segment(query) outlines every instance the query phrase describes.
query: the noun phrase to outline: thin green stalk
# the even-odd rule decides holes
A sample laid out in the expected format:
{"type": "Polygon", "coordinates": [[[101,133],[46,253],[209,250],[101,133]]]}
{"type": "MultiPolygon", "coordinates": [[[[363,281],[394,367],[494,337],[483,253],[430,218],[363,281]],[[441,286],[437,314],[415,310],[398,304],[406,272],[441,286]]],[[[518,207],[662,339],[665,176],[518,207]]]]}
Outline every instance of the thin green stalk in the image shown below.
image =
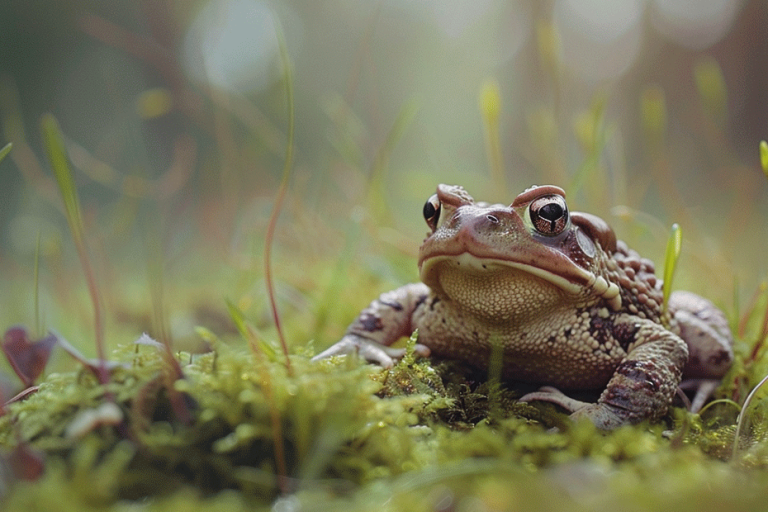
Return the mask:
{"type": "Polygon", "coordinates": [[[42,333],[42,328],[40,316],[39,297],[39,259],[40,251],[41,233],[38,231],[34,260],[34,310],[36,334],[41,337],[42,333]]]}
{"type": "Polygon", "coordinates": [[[734,442],[732,452],[732,460],[735,460],[738,451],[739,439],[746,420],[746,412],[758,390],[768,381],[768,375],[766,375],[749,393],[742,407],[737,419],[737,425],[734,437],[734,442]]]}
{"type": "Polygon", "coordinates": [[[388,168],[390,156],[397,144],[413,121],[419,109],[416,101],[412,100],[407,102],[402,106],[383,143],[378,149],[372,163],[369,178],[368,201],[369,209],[372,213],[372,217],[377,224],[389,215],[389,207],[384,185],[385,177],[385,172],[388,168]]]}
{"type": "Polygon", "coordinates": [[[86,245],[78,195],[69,163],[61,131],[57,122],[52,114],[47,114],[42,117],[41,129],[44,140],[46,152],[51,166],[64,204],[66,216],[82,268],[85,275],[94,310],[94,321],[97,355],[99,362],[98,378],[103,385],[109,381],[105,360],[103,315],[100,296],[93,269],[91,265],[86,245]]]}

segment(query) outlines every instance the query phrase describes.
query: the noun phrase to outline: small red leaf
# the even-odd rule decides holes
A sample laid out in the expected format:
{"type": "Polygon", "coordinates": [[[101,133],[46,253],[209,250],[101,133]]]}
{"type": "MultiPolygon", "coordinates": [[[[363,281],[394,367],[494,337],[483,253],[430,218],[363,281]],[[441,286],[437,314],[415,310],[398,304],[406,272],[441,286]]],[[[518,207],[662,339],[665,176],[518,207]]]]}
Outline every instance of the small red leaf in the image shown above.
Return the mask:
{"type": "Polygon", "coordinates": [[[8,458],[13,475],[18,479],[30,481],[36,481],[42,474],[45,468],[45,464],[43,454],[25,445],[20,444],[11,452],[8,458]]]}
{"type": "MultiPolygon", "coordinates": [[[[60,347],[76,360],[82,364],[98,377],[100,374],[102,363],[97,359],[88,359],[72,345],[61,336],[57,336],[56,339],[60,347]]],[[[107,371],[111,371],[116,368],[127,368],[130,366],[126,363],[108,361],[104,361],[103,364],[107,371]]]]}
{"type": "Polygon", "coordinates": [[[2,350],[14,371],[21,380],[25,387],[31,386],[44,370],[51,351],[57,340],[55,336],[49,335],[35,342],[30,341],[28,334],[24,328],[17,326],[9,329],[5,332],[2,346],[2,350]]]}

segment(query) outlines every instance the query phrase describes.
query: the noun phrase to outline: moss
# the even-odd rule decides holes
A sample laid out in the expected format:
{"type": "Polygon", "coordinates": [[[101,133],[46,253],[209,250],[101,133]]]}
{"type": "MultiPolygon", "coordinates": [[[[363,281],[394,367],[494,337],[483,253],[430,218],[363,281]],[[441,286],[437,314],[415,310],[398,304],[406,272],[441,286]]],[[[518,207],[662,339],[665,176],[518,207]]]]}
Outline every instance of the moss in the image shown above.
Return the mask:
{"type": "MultiPolygon", "coordinates": [[[[150,346],[123,347],[116,356],[126,364],[114,370],[109,385],[101,386],[89,370],[49,375],[36,394],[10,406],[0,421],[0,442],[9,449],[20,442],[44,453],[46,471],[38,482],[17,482],[6,501],[7,510],[45,510],[62,500],[77,511],[110,507],[128,510],[150,497],[151,510],[182,506],[191,510],[226,506],[230,510],[270,506],[276,499],[306,507],[362,508],[387,496],[390,509],[432,510],[448,500],[469,508],[475,499],[489,507],[497,503],[531,505],[530,492],[547,493],[548,485],[557,490],[550,504],[561,507],[575,496],[600,507],[658,478],[672,479],[660,485],[683,491],[691,486],[675,472],[683,472],[702,485],[719,484],[697,469],[699,465],[733,480],[746,470],[725,463],[733,438],[733,424],[708,423],[677,410],[670,430],[664,425],[626,426],[610,433],[598,432],[589,422],[574,424],[548,404],[538,407],[514,402],[517,389],[485,381],[454,363],[439,363],[407,357],[390,370],[381,369],[347,357],[313,363],[307,355],[293,355],[291,375],[279,360],[218,344],[217,352],[198,356],[181,355],[184,375],[170,386],[161,352],[150,346]],[[123,421],[94,421],[74,434],[70,426],[87,411],[95,411],[112,400],[123,414],[123,421]],[[289,493],[280,497],[276,443],[283,448],[289,493]],[[616,494],[596,492],[598,484],[616,486],[616,494]],[[179,407],[192,415],[186,423],[179,407]]],[[[741,467],[764,467],[768,459],[762,418],[756,417],[740,457],[741,467]]],[[[659,492],[638,498],[638,503],[662,504],[666,496],[659,492]]],[[[753,476],[765,480],[763,471],[753,476]]]]}

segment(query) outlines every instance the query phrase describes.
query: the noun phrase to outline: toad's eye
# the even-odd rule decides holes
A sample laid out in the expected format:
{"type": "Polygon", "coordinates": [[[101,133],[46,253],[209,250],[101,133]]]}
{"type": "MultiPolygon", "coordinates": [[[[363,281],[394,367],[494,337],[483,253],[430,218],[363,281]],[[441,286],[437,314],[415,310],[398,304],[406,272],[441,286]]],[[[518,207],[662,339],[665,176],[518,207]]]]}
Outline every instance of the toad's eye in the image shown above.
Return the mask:
{"type": "Polygon", "coordinates": [[[568,225],[569,217],[567,206],[563,197],[558,195],[548,195],[539,198],[531,202],[529,208],[530,219],[533,226],[539,234],[547,236],[554,236],[563,232],[568,225]]]}
{"type": "Polygon", "coordinates": [[[434,194],[425,202],[423,209],[423,215],[426,222],[433,232],[436,230],[441,211],[441,204],[436,194],[434,194]]]}

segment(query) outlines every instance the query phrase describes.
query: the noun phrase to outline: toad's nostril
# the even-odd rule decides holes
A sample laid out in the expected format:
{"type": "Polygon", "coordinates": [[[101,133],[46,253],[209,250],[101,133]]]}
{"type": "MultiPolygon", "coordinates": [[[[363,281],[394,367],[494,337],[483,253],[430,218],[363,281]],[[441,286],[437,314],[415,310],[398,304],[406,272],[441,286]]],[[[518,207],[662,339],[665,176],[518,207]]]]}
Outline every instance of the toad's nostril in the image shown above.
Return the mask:
{"type": "Polygon", "coordinates": [[[486,214],[486,219],[490,222],[494,224],[498,224],[499,222],[499,220],[496,216],[488,214],[487,216],[486,214]]]}

